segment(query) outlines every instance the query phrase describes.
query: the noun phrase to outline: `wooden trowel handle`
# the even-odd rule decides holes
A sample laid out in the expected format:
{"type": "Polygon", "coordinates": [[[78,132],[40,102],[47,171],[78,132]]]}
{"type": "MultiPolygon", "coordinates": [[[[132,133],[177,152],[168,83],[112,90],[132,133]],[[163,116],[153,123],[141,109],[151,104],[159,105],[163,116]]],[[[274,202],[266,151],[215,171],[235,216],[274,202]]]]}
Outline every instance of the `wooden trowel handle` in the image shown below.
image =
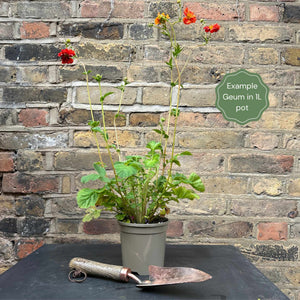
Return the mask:
{"type": "Polygon", "coordinates": [[[128,275],[131,271],[129,268],[125,268],[121,266],[106,264],[76,257],[71,260],[69,264],[69,267],[73,269],[79,270],[86,273],[91,275],[103,277],[111,279],[125,281],[127,282],[129,280],[128,275]]]}

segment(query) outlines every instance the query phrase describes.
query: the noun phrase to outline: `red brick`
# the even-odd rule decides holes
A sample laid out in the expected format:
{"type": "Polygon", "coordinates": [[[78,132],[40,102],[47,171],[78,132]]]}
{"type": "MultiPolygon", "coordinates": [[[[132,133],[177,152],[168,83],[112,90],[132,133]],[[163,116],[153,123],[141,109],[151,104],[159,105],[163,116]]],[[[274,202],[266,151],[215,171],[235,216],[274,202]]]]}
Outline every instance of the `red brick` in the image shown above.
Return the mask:
{"type": "Polygon", "coordinates": [[[19,121],[26,127],[46,126],[48,125],[48,120],[47,122],[48,116],[48,111],[44,110],[36,109],[23,109],[19,114],[19,121]]]}
{"type": "Polygon", "coordinates": [[[119,233],[120,231],[119,225],[115,219],[98,219],[89,222],[85,222],[83,225],[83,231],[87,234],[91,235],[108,234],[119,233]]]}
{"type": "Polygon", "coordinates": [[[17,257],[21,259],[27,256],[39,248],[44,245],[44,242],[40,240],[28,239],[30,240],[22,240],[17,243],[16,247],[16,251],[17,257]]]}
{"type": "Polygon", "coordinates": [[[279,14],[278,7],[276,6],[270,6],[254,4],[252,5],[250,5],[250,21],[267,21],[278,22],[279,20],[279,14]]]}
{"type": "Polygon", "coordinates": [[[42,22],[23,22],[21,28],[20,27],[21,38],[24,39],[36,39],[49,37],[50,33],[50,25],[42,22]]]}
{"type": "MultiPolygon", "coordinates": [[[[143,18],[144,14],[144,1],[129,1],[119,0],[114,2],[114,7],[110,17],[128,18],[132,18],[134,19],[139,18],[143,18]]],[[[81,16],[84,17],[92,18],[96,17],[100,17],[104,18],[109,16],[111,8],[111,1],[107,0],[97,1],[86,0],[81,3],[81,16]]]]}
{"type": "Polygon", "coordinates": [[[208,2],[202,3],[197,3],[189,2],[185,4],[185,7],[187,7],[192,11],[193,11],[198,19],[217,20],[235,20],[239,18],[240,20],[244,20],[245,18],[245,8],[244,4],[240,4],[239,7],[238,14],[235,5],[230,4],[206,3],[208,2]]]}
{"type": "Polygon", "coordinates": [[[10,152],[3,152],[1,153],[0,154],[0,172],[12,172],[14,169],[14,154],[10,152]]]}
{"type": "Polygon", "coordinates": [[[262,223],[258,224],[258,234],[257,239],[260,240],[287,240],[288,232],[288,228],[287,223],[283,222],[281,223],[262,223]]]}
{"type": "Polygon", "coordinates": [[[173,221],[169,221],[169,223],[167,231],[167,237],[169,237],[174,238],[179,237],[183,235],[183,222],[181,221],[175,220],[171,220],[173,221]]]}
{"type": "Polygon", "coordinates": [[[47,176],[43,177],[42,175],[36,176],[29,175],[19,172],[14,173],[7,173],[3,174],[2,184],[2,188],[3,192],[12,193],[31,193],[52,192],[58,192],[58,179],[53,176],[47,176]]]}

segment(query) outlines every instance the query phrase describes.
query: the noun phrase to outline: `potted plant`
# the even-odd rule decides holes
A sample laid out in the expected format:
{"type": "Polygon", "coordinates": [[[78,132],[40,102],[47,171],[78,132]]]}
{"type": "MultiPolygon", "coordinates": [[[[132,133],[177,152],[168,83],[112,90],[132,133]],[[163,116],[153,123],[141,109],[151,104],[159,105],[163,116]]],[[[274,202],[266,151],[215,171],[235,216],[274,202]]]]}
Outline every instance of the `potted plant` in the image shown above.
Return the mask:
{"type": "MultiPolygon", "coordinates": [[[[86,77],[91,116],[89,123],[90,129],[95,138],[100,160],[94,163],[94,168],[96,172],[82,177],[80,182],[85,183],[92,181],[100,181],[99,188],[82,188],[77,195],[77,202],[79,207],[85,209],[86,213],[83,219],[84,223],[100,217],[102,211],[114,212],[121,228],[122,257],[124,266],[129,267],[143,275],[148,273],[148,264],[163,265],[166,233],[168,221],[166,216],[169,212],[168,204],[172,201],[177,202],[181,199],[194,199],[199,198],[198,192],[204,192],[204,186],[199,175],[193,172],[187,175],[174,170],[174,165],[180,166],[180,157],[193,154],[187,151],[177,153],[175,147],[175,140],[179,114],[180,98],[180,90],[183,88],[181,78],[188,61],[183,64],[178,60],[183,49],[176,39],[176,26],[187,25],[196,23],[196,16],[186,7],[183,11],[182,2],[178,0],[178,15],[176,19],[171,19],[168,14],[158,13],[152,26],[160,30],[161,34],[168,38],[170,42],[169,59],[166,63],[170,71],[170,103],[167,117],[160,120],[159,127],[153,130],[158,134],[158,139],[154,141],[149,141],[146,146],[146,152],[142,155],[131,155],[122,160],[121,151],[118,142],[118,132],[116,128],[116,119],[124,117],[121,112],[123,96],[128,84],[126,78],[119,87],[121,94],[119,108],[114,117],[114,138],[110,137],[105,123],[104,104],[111,93],[102,94],[101,83],[102,76],[98,74],[93,77],[99,85],[99,97],[102,115],[102,123],[95,120],[89,92],[89,85],[88,72],[83,65],[86,77]],[[110,163],[109,167],[103,163],[103,147],[108,155],[110,163]],[[174,88],[178,91],[175,105],[173,105],[172,96],[174,88]],[[116,152],[118,158],[116,162],[112,159],[116,152]],[[153,245],[157,250],[150,250],[153,245]],[[126,256],[126,251],[129,251],[129,257],[126,256]],[[134,240],[137,234],[138,240],[134,240]]],[[[73,63],[73,59],[76,55],[68,40],[65,48],[58,54],[64,64],[73,63]]],[[[217,32],[221,26],[217,24],[206,27],[204,21],[200,19],[203,35],[203,45],[207,44],[213,32],[217,32]]]]}

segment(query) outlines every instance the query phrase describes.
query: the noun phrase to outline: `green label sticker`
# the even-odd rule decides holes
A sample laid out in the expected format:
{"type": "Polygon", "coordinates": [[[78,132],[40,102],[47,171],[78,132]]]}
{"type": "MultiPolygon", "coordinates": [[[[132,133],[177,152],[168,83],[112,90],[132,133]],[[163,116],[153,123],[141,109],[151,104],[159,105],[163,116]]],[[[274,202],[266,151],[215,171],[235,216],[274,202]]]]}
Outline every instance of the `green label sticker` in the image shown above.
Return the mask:
{"type": "Polygon", "coordinates": [[[251,121],[255,121],[259,120],[263,112],[268,108],[269,104],[268,95],[269,89],[263,82],[259,74],[247,72],[249,71],[242,69],[234,73],[226,74],[220,84],[216,88],[216,106],[222,113],[224,118],[229,121],[234,121],[241,125],[243,125],[251,121]]]}

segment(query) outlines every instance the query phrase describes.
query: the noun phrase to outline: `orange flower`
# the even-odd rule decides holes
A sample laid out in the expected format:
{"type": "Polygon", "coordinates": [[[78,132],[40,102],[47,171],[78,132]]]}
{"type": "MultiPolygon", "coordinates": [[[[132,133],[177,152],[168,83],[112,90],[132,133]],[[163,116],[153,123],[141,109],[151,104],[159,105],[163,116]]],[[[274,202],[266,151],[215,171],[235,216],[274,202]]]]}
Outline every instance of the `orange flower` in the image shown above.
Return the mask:
{"type": "Polygon", "coordinates": [[[159,12],[157,16],[155,19],[154,23],[157,25],[165,24],[166,23],[169,18],[170,20],[170,18],[168,14],[166,16],[165,13],[160,14],[159,12]]]}
{"type": "Polygon", "coordinates": [[[216,32],[220,29],[220,25],[216,23],[217,24],[206,26],[203,28],[205,31],[205,32],[209,32],[212,33],[216,32]]]}
{"type": "Polygon", "coordinates": [[[186,7],[184,11],[185,18],[184,16],[183,20],[184,24],[188,24],[186,25],[193,23],[197,22],[196,21],[196,17],[195,14],[186,7]]]}

